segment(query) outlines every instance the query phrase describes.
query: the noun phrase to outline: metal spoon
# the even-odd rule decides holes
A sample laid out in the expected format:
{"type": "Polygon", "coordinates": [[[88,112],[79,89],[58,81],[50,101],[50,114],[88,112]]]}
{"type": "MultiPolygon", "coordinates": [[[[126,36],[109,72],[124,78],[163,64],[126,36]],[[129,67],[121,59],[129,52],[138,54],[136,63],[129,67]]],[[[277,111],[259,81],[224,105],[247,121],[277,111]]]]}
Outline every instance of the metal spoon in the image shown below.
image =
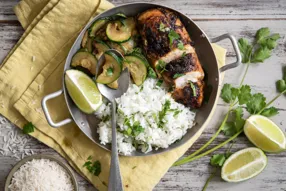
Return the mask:
{"type": "MultiPolygon", "coordinates": [[[[118,83],[119,87],[115,90],[110,88],[103,84],[97,84],[99,90],[102,95],[109,100],[111,104],[111,108],[112,112],[111,113],[112,117],[111,121],[112,129],[112,149],[111,158],[110,173],[109,178],[108,191],[123,191],[123,187],[122,182],[120,171],[119,161],[117,145],[117,140],[116,119],[116,107],[115,98],[117,98],[124,94],[127,90],[129,86],[130,78],[129,72],[127,68],[121,73],[121,74],[119,78],[118,79],[118,83]]],[[[102,55],[99,59],[96,70],[96,77],[97,77],[102,66],[105,62],[105,57],[103,53],[102,55]]],[[[111,49],[107,51],[110,51],[118,56],[123,58],[123,56],[117,50],[111,49]]]]}

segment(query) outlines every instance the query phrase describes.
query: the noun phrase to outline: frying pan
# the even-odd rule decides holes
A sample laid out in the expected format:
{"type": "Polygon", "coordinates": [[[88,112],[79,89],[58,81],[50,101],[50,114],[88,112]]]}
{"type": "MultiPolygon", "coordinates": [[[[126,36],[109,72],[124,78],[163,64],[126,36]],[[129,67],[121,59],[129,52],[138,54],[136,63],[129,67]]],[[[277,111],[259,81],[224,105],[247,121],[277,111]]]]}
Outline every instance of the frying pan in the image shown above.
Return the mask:
{"type": "Polygon", "coordinates": [[[83,29],[74,43],[67,57],[64,69],[62,84],[62,89],[48,95],[43,98],[42,103],[43,110],[49,125],[56,128],[65,125],[74,121],[84,134],[101,147],[110,151],[111,147],[110,145],[100,145],[99,136],[97,133],[97,125],[100,121],[93,115],[89,115],[82,112],[78,109],[69,96],[64,81],[64,74],[66,70],[70,69],[70,65],[72,57],[80,48],[82,39],[85,32],[91,25],[97,19],[113,15],[117,13],[122,13],[128,16],[135,16],[144,11],[151,8],[166,8],[177,13],[179,16],[195,45],[194,45],[200,61],[204,70],[207,75],[207,79],[206,84],[210,91],[208,96],[209,98],[207,104],[204,104],[197,112],[195,119],[196,125],[189,129],[182,139],[174,143],[165,149],[160,149],[145,153],[139,151],[135,151],[129,156],[145,156],[169,151],[182,145],[194,136],[197,131],[198,131],[205,126],[213,110],[219,96],[219,91],[220,73],[232,68],[237,67],[241,62],[241,56],[238,48],[236,39],[231,34],[224,34],[216,38],[210,39],[207,36],[199,27],[195,22],[183,14],[171,8],[156,4],[146,3],[132,3],[115,7],[104,12],[92,19],[83,29]],[[211,44],[212,43],[220,41],[228,38],[231,42],[236,56],[236,62],[226,65],[219,69],[217,61],[213,50],[211,44]],[[51,117],[47,108],[47,101],[61,95],[64,94],[65,100],[68,108],[71,115],[72,119],[69,118],[59,122],[54,122],[51,117]]]}

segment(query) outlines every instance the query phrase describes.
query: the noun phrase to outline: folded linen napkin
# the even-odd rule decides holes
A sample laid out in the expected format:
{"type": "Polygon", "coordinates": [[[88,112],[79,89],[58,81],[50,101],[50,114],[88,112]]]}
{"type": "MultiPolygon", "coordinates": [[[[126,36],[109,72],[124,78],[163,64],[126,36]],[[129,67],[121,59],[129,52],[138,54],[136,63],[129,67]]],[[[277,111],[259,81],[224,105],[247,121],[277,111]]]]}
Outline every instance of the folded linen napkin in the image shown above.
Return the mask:
{"type": "MultiPolygon", "coordinates": [[[[86,178],[99,190],[107,190],[110,158],[110,153],[95,144],[84,135],[74,123],[65,126],[57,129],[51,128],[47,123],[42,111],[40,103],[42,98],[46,95],[62,88],[62,78],[65,59],[74,41],[82,28],[92,17],[114,6],[106,0],[23,0],[15,7],[14,11],[23,27],[26,31],[7,57],[2,64],[0,72],[0,113],[21,128],[27,121],[31,121],[36,127],[35,132],[31,135],[55,150],[68,160],[71,166],[86,178]],[[92,156],[94,160],[100,160],[102,167],[102,171],[99,176],[95,176],[88,172],[83,166],[89,156],[92,156]]],[[[120,166],[125,190],[151,190],[155,186],[170,167],[194,142],[201,134],[206,126],[206,124],[188,143],[172,151],[157,155],[142,157],[120,157],[120,166]]],[[[65,103],[64,98],[61,97],[56,99],[49,101],[48,106],[52,116],[55,121],[64,119],[69,116],[65,103]]],[[[220,66],[224,65],[226,50],[214,44],[214,49],[220,66]]]]}

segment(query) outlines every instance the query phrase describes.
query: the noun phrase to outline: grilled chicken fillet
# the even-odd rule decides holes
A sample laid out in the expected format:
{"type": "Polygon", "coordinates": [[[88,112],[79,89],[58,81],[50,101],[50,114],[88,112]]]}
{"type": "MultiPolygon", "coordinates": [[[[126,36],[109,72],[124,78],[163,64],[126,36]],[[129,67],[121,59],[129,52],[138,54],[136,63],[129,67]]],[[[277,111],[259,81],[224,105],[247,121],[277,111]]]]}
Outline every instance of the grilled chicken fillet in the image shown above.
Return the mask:
{"type": "Polygon", "coordinates": [[[204,81],[203,83],[204,73],[194,48],[192,45],[192,41],[189,35],[177,14],[166,9],[160,8],[151,9],[144,12],[139,15],[137,20],[138,24],[138,28],[142,37],[143,48],[152,66],[156,71],[158,75],[162,77],[167,84],[174,87],[174,90],[172,95],[175,100],[191,108],[197,108],[201,106],[203,98],[204,81]]]}

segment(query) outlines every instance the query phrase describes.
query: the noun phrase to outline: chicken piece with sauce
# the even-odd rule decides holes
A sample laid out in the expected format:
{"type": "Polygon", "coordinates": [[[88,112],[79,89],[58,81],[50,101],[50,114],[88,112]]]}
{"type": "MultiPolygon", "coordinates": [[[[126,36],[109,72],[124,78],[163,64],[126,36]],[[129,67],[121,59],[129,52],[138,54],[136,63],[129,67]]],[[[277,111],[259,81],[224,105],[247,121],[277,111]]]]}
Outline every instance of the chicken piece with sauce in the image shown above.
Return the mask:
{"type": "Polygon", "coordinates": [[[173,98],[178,102],[192,108],[197,108],[201,107],[203,101],[204,77],[204,72],[194,48],[190,37],[184,26],[179,18],[177,14],[167,9],[159,8],[151,9],[144,12],[139,15],[137,20],[138,24],[138,28],[142,37],[143,44],[143,48],[152,66],[156,71],[158,75],[162,77],[167,84],[174,87],[174,90],[172,94],[173,98]]]}

